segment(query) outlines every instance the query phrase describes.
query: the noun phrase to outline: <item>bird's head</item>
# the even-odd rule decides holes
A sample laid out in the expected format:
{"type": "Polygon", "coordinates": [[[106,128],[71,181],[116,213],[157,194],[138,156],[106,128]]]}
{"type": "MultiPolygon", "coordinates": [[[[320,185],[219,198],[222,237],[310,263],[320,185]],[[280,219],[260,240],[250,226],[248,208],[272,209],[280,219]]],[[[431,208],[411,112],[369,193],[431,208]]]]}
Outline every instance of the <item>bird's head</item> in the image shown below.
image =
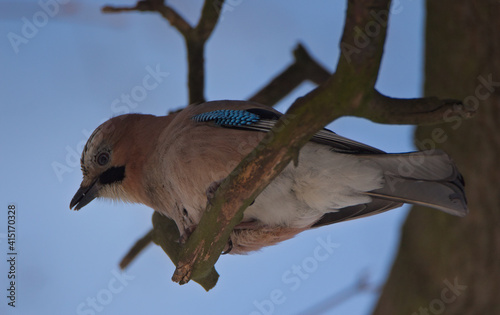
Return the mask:
{"type": "Polygon", "coordinates": [[[94,199],[99,197],[132,202],[141,202],[135,197],[134,186],[133,182],[137,182],[136,174],[138,169],[138,164],[143,162],[140,155],[140,145],[137,145],[137,130],[144,129],[144,120],[155,116],[143,115],[124,115],[110,119],[99,126],[89,138],[82,152],[81,161],[81,167],[83,175],[82,183],[70,203],[70,209],[78,210],[88,204],[94,199]]]}

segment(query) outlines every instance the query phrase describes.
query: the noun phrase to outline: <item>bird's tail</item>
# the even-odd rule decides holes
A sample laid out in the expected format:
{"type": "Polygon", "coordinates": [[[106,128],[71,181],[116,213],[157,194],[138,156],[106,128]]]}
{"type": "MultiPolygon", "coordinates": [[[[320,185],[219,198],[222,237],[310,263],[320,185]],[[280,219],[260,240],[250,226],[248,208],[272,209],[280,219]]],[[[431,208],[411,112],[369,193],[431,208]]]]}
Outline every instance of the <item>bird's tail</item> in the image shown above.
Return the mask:
{"type": "Polygon", "coordinates": [[[366,193],[373,197],[395,201],[422,205],[438,209],[450,214],[461,216],[468,214],[467,203],[464,190],[464,181],[462,176],[459,172],[454,163],[447,154],[439,150],[433,150],[401,154],[369,155],[365,157],[378,164],[382,168],[385,181],[384,187],[366,193]]]}

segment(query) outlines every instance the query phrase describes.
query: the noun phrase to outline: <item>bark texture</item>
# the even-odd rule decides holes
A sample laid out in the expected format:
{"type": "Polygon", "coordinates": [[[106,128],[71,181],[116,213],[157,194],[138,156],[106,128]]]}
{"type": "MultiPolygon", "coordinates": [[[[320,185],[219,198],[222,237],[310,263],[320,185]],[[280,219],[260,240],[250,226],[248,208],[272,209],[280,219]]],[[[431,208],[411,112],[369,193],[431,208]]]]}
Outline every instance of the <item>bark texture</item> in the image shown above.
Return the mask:
{"type": "Polygon", "coordinates": [[[465,218],[458,218],[420,207],[414,207],[404,225],[399,252],[374,314],[500,314],[500,172],[498,168],[500,153],[500,18],[500,5],[499,1],[429,0],[427,4],[425,83],[425,95],[463,99],[466,107],[477,109],[476,117],[469,119],[444,117],[446,124],[417,127],[415,140],[419,149],[442,148],[452,156],[464,176],[470,212],[465,218]]]}

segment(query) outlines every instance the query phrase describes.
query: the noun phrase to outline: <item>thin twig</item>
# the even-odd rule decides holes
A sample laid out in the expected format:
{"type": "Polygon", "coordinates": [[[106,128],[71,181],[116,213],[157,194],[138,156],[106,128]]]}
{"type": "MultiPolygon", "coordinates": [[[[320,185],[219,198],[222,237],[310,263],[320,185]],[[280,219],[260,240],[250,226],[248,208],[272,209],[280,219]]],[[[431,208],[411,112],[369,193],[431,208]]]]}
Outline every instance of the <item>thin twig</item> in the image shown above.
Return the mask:
{"type": "Polygon", "coordinates": [[[158,12],[173,26],[185,37],[192,29],[188,22],[170,6],[166,5],[161,1],[146,0],[144,1],[139,1],[135,6],[131,7],[125,7],[105,6],[100,10],[104,13],[117,13],[134,11],[143,12],[158,12]]]}
{"type": "Polygon", "coordinates": [[[203,42],[209,38],[217,24],[224,2],[224,0],[213,0],[211,1],[205,1],[202,10],[201,16],[199,21],[196,27],[195,26],[195,31],[199,37],[203,39],[203,42]]]}
{"type": "Polygon", "coordinates": [[[248,100],[270,106],[273,106],[291,92],[304,81],[309,80],[318,85],[322,84],[330,77],[330,73],[310,56],[306,49],[300,44],[294,50],[294,62],[282,72],[274,78],[264,87],[248,100]]]}
{"type": "Polygon", "coordinates": [[[204,89],[205,91],[205,79],[204,56],[206,42],[212,33],[218,21],[224,0],[219,0],[218,7],[213,0],[206,0],[204,3],[200,19],[196,27],[184,37],[186,42],[188,62],[188,77],[189,99],[190,104],[205,102],[204,89]]]}
{"type": "Polygon", "coordinates": [[[114,13],[135,11],[144,12],[158,12],[173,26],[181,33],[184,38],[186,43],[188,64],[188,81],[189,103],[192,104],[205,102],[204,90],[205,86],[204,54],[205,44],[215,28],[217,24],[224,1],[225,0],[217,0],[217,4],[212,0],[205,0],[200,19],[196,27],[192,27],[186,20],[171,7],[164,4],[164,0],[145,0],[137,2],[134,7],[124,7],[106,6],[102,8],[102,13],[114,13]]]}
{"type": "Polygon", "coordinates": [[[143,250],[152,242],[153,238],[153,229],[152,229],[140,239],[136,242],[126,255],[124,256],[119,265],[122,270],[123,270],[128,267],[129,264],[136,258],[139,253],[143,250]]]}
{"type": "Polygon", "coordinates": [[[298,314],[301,315],[317,315],[325,313],[330,310],[345,302],[353,297],[362,293],[369,292],[376,292],[380,291],[381,286],[379,285],[370,284],[366,275],[361,275],[354,284],[330,296],[316,304],[303,311],[298,314]]]}

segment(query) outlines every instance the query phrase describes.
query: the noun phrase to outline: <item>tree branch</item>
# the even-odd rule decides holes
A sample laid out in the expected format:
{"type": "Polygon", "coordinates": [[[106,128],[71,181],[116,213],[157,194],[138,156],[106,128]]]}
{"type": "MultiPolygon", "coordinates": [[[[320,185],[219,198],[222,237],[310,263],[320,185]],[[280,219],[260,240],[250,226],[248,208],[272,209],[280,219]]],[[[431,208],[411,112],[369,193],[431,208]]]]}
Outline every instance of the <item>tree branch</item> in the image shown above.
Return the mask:
{"type": "Polygon", "coordinates": [[[365,274],[360,275],[355,283],[349,287],[344,289],[340,292],[334,294],[328,297],[322,301],[318,303],[299,313],[299,315],[306,315],[323,314],[355,296],[365,292],[379,292],[382,287],[377,285],[369,283],[369,276],[365,274]]]}
{"type": "MultiPolygon", "coordinates": [[[[386,96],[374,89],[374,94],[369,102],[357,109],[354,115],[368,119],[375,122],[389,124],[428,124],[441,122],[445,119],[454,117],[469,118],[473,116],[474,112],[471,108],[465,107],[461,101],[449,99],[442,100],[435,97],[407,99],[399,98],[393,98],[386,96]]],[[[274,78],[264,87],[248,100],[251,101],[272,106],[279,102],[280,100],[290,93],[304,81],[308,80],[318,85],[323,84],[331,75],[327,70],[311,57],[305,48],[300,43],[294,51],[295,61],[281,73],[274,78]]]]}
{"type": "MultiPolygon", "coordinates": [[[[163,249],[176,266],[178,263],[179,255],[182,249],[181,245],[179,242],[180,234],[174,221],[164,216],[157,212],[154,212],[152,219],[153,225],[153,231],[152,240],[163,249]]],[[[194,276],[192,279],[203,287],[207,291],[214,287],[218,281],[219,275],[213,266],[207,270],[203,276],[194,276]]]]}
{"type": "Polygon", "coordinates": [[[200,19],[196,27],[192,28],[187,21],[173,9],[169,6],[164,4],[164,0],[146,0],[138,2],[134,7],[122,7],[106,6],[102,8],[102,13],[113,13],[134,11],[147,12],[158,12],[173,26],[181,33],[184,38],[186,43],[188,64],[188,80],[189,104],[205,102],[204,92],[205,82],[204,59],[204,52],[205,44],[212,33],[217,23],[224,0],[217,0],[217,3],[210,0],[204,2],[200,19]]]}
{"type": "Polygon", "coordinates": [[[415,125],[440,123],[452,117],[469,118],[473,116],[476,111],[466,107],[460,100],[446,99],[442,100],[435,97],[409,99],[393,98],[384,95],[375,90],[371,101],[360,107],[357,111],[356,116],[369,119],[374,122],[389,124],[417,124],[415,125]]]}
{"type": "Polygon", "coordinates": [[[153,238],[153,229],[152,229],[140,239],[136,242],[126,255],[122,259],[119,265],[122,270],[128,267],[129,264],[136,258],[139,253],[143,250],[152,242],[153,238]]]}
{"type": "Polygon", "coordinates": [[[293,160],[297,161],[298,151],[309,139],[317,131],[332,120],[341,116],[355,113],[357,109],[369,102],[373,96],[384,45],[390,0],[369,1],[351,0],[348,4],[347,17],[341,44],[356,47],[358,36],[355,28],[363,29],[370,23],[377,23],[372,12],[378,17],[380,12],[385,12],[379,32],[362,49],[358,49],[355,57],[345,58],[343,54],[338,63],[337,70],[325,83],[302,98],[298,99],[259,144],[236,168],[221,184],[208,206],[196,228],[181,251],[177,268],[173,276],[173,281],[184,284],[194,277],[206,275],[218,259],[235,225],[241,221],[245,209],[269,183],[273,179],[293,160]]]}
{"type": "Polygon", "coordinates": [[[163,1],[153,0],[145,0],[143,1],[139,1],[135,6],[131,7],[126,7],[104,6],[101,10],[101,12],[106,13],[117,13],[134,11],[143,12],[158,12],[173,26],[184,36],[186,36],[193,29],[186,20],[172,8],[169,6],[164,4],[163,1]]]}
{"type": "MultiPolygon", "coordinates": [[[[338,116],[349,114],[369,119],[375,122],[395,124],[420,124],[440,122],[444,119],[456,116],[467,118],[473,114],[470,109],[466,109],[460,101],[452,100],[440,100],[436,98],[399,99],[385,96],[373,89],[368,89],[363,93],[372,95],[368,101],[359,104],[357,108],[350,108],[349,112],[336,108],[339,112],[338,116]]],[[[294,50],[294,62],[252,97],[249,100],[272,106],[292,91],[305,80],[309,80],[318,85],[323,85],[332,76],[328,71],[312,58],[304,47],[300,43],[294,50]]],[[[137,10],[163,12],[162,15],[170,21],[185,36],[194,30],[172,9],[162,4],[154,9],[141,2],[135,8],[114,8],[106,7],[102,10],[117,12],[137,10]]],[[[216,7],[205,2],[200,20],[196,28],[194,37],[208,38],[213,30],[221,7],[216,7]]],[[[358,55],[363,51],[356,47],[356,37],[352,42],[342,41],[341,46],[343,53],[343,58],[348,64],[353,60],[358,60],[358,55]]],[[[148,243],[147,238],[152,236],[153,229],[148,234],[138,241],[121,262],[121,268],[125,268],[148,243]]],[[[189,61],[190,65],[197,60],[204,61],[198,57],[189,61]]],[[[388,25],[384,20],[377,19],[377,23],[388,25]]],[[[382,9],[377,16],[382,16],[386,14],[382,9]]],[[[178,247],[177,238],[171,246],[178,247]]],[[[203,69],[203,65],[199,65],[191,68],[203,69]]],[[[165,242],[163,246],[165,251],[168,246],[165,242]]],[[[360,5],[354,3],[350,7],[356,7],[360,5]]],[[[168,235],[163,238],[168,240],[168,235]]],[[[339,67],[345,66],[340,63],[339,67]]],[[[192,83],[193,88],[197,85],[192,83]]],[[[285,139],[284,143],[290,141],[285,139]]]]}
{"type": "Polygon", "coordinates": [[[302,44],[298,44],[298,45],[293,52],[295,60],[290,66],[274,78],[264,87],[248,100],[270,106],[274,105],[291,92],[303,82],[309,80],[318,85],[322,84],[330,77],[330,73],[322,66],[312,58],[302,44]]]}
{"type": "Polygon", "coordinates": [[[215,27],[219,17],[224,0],[218,0],[220,7],[219,7],[211,0],[206,0],[203,5],[201,17],[196,27],[190,31],[188,35],[185,38],[187,48],[188,64],[189,99],[190,104],[197,103],[201,103],[205,102],[204,90],[205,84],[204,56],[205,44],[215,27]]]}
{"type": "Polygon", "coordinates": [[[224,4],[224,0],[218,0],[216,1],[205,1],[202,10],[200,19],[196,27],[195,26],[195,31],[198,37],[205,41],[209,38],[217,24],[223,4],[224,4]]]}

